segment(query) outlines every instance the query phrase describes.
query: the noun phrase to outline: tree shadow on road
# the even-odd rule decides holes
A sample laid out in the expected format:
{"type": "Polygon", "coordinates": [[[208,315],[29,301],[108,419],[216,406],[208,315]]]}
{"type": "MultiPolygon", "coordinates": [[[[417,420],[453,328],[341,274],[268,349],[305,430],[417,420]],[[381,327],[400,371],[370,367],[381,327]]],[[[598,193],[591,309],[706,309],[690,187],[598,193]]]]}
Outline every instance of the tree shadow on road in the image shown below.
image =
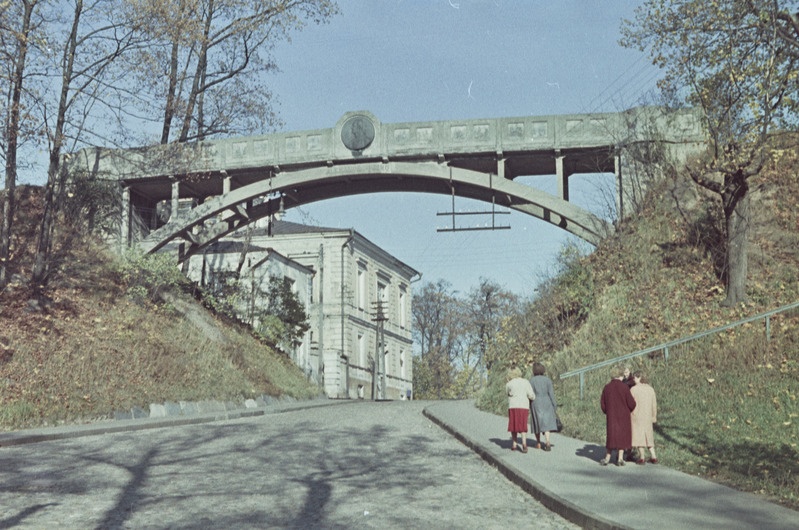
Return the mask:
{"type": "Polygon", "coordinates": [[[57,503],[48,503],[46,504],[40,504],[28,507],[17,514],[13,516],[0,520],[0,529],[7,529],[15,527],[23,523],[27,517],[39,511],[48,507],[57,505],[57,503]]]}
{"type": "MultiPolygon", "coordinates": [[[[0,458],[6,481],[0,485],[0,492],[20,492],[13,506],[7,504],[5,514],[20,513],[0,521],[1,528],[47,521],[46,526],[66,513],[78,517],[87,528],[119,528],[125,526],[248,528],[349,528],[367,523],[399,528],[419,526],[419,521],[434,516],[445,502],[441,492],[470,477],[461,476],[457,462],[474,455],[467,447],[454,443],[423,419],[425,431],[415,430],[406,416],[395,414],[391,404],[369,405],[346,413],[358,415],[357,421],[341,421],[342,411],[272,415],[254,419],[135,432],[37,445],[35,453],[24,448],[0,458]],[[49,497],[66,501],[51,509],[41,503],[49,497]],[[76,512],[83,503],[101,508],[101,512],[76,512]],[[356,503],[342,504],[341,499],[358,499],[356,503]]],[[[510,448],[510,440],[495,439],[499,447],[510,448]]]]}

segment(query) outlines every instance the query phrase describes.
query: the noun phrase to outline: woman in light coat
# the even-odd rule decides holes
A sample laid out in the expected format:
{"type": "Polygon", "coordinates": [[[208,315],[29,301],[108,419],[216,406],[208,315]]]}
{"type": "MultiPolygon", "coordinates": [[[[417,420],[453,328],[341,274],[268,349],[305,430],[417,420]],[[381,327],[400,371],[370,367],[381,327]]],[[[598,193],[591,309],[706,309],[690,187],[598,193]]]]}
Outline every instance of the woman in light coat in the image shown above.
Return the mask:
{"type": "Polygon", "coordinates": [[[644,450],[645,446],[649,451],[650,458],[649,462],[654,464],[658,463],[654,445],[654,433],[653,424],[657,422],[657,404],[655,391],[649,384],[642,382],[643,374],[637,370],[633,375],[635,385],[630,389],[636,403],[636,408],[631,412],[632,445],[638,449],[638,456],[636,463],[640,465],[645,465],[644,450]]]}
{"type": "Polygon", "coordinates": [[[529,381],[521,377],[521,371],[517,368],[513,368],[508,371],[506,387],[506,393],[508,397],[508,430],[511,434],[512,443],[511,450],[514,451],[517,449],[517,435],[521,432],[522,443],[521,452],[525,454],[528,450],[527,447],[526,436],[528,427],[527,422],[529,411],[530,401],[536,398],[529,381]]]}

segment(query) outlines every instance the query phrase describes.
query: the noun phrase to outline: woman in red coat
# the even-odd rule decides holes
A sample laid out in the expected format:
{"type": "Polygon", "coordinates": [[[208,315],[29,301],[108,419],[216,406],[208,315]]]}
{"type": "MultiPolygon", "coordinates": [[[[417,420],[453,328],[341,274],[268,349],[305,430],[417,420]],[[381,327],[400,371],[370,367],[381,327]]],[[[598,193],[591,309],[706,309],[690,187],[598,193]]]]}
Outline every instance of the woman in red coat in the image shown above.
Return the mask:
{"type": "Polygon", "coordinates": [[[517,434],[521,432],[522,442],[521,453],[528,453],[526,438],[527,428],[528,428],[527,421],[529,413],[530,402],[536,398],[533,390],[529,381],[521,377],[521,372],[519,368],[513,368],[508,371],[506,387],[506,391],[508,398],[508,411],[509,417],[508,430],[511,434],[512,442],[511,450],[515,451],[517,447],[517,434]]]}
{"type": "Polygon", "coordinates": [[[603,389],[600,402],[601,408],[606,417],[606,457],[599,463],[604,466],[609,463],[613,449],[618,451],[616,466],[624,466],[624,450],[632,446],[631,413],[637,406],[629,388],[623,381],[623,368],[615,367],[611,372],[612,379],[603,389]]]}

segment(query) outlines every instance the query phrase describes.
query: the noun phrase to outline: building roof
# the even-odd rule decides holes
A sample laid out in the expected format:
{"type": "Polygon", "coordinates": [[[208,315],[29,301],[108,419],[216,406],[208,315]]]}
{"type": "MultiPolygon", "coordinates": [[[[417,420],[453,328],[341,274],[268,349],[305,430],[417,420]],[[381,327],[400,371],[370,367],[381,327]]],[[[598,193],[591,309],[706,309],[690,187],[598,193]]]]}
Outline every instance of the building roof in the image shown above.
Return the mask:
{"type": "MultiPolygon", "coordinates": [[[[337,228],[316,226],[307,225],[283,220],[276,219],[271,222],[271,231],[269,226],[258,226],[252,230],[251,235],[254,241],[268,237],[280,236],[303,235],[326,234],[331,235],[352,236],[362,241],[373,248],[377,251],[385,255],[387,259],[396,265],[407,270],[410,276],[421,275],[420,272],[406,264],[377,245],[372,242],[354,229],[337,228]]],[[[228,237],[239,239],[247,236],[245,230],[241,230],[228,237]]]]}
{"type": "Polygon", "coordinates": [[[250,267],[255,268],[270,260],[274,259],[301,271],[312,276],[316,273],[312,267],[306,266],[284,255],[270,247],[266,249],[266,257],[265,257],[255,264],[250,267]]]}
{"type": "MultiPolygon", "coordinates": [[[[289,235],[308,234],[331,233],[349,233],[349,229],[314,226],[275,219],[271,224],[271,235],[289,235]]],[[[260,226],[253,229],[252,236],[256,237],[269,235],[267,226],[260,226]]],[[[244,231],[235,233],[235,237],[243,237],[244,231]]]]}

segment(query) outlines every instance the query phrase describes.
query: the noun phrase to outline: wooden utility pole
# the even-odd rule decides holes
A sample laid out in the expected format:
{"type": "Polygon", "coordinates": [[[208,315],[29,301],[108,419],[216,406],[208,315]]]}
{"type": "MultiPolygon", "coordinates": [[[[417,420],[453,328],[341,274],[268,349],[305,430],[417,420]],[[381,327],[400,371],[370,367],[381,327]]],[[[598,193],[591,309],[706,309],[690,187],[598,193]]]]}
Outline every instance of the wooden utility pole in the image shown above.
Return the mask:
{"type": "Polygon", "coordinates": [[[385,393],[386,379],[384,350],[385,346],[384,327],[384,323],[387,319],[384,314],[383,301],[379,300],[373,303],[374,311],[374,315],[372,320],[376,323],[376,347],[373,368],[372,391],[372,400],[385,399],[385,393]],[[378,379],[382,373],[382,381],[378,379]]]}

